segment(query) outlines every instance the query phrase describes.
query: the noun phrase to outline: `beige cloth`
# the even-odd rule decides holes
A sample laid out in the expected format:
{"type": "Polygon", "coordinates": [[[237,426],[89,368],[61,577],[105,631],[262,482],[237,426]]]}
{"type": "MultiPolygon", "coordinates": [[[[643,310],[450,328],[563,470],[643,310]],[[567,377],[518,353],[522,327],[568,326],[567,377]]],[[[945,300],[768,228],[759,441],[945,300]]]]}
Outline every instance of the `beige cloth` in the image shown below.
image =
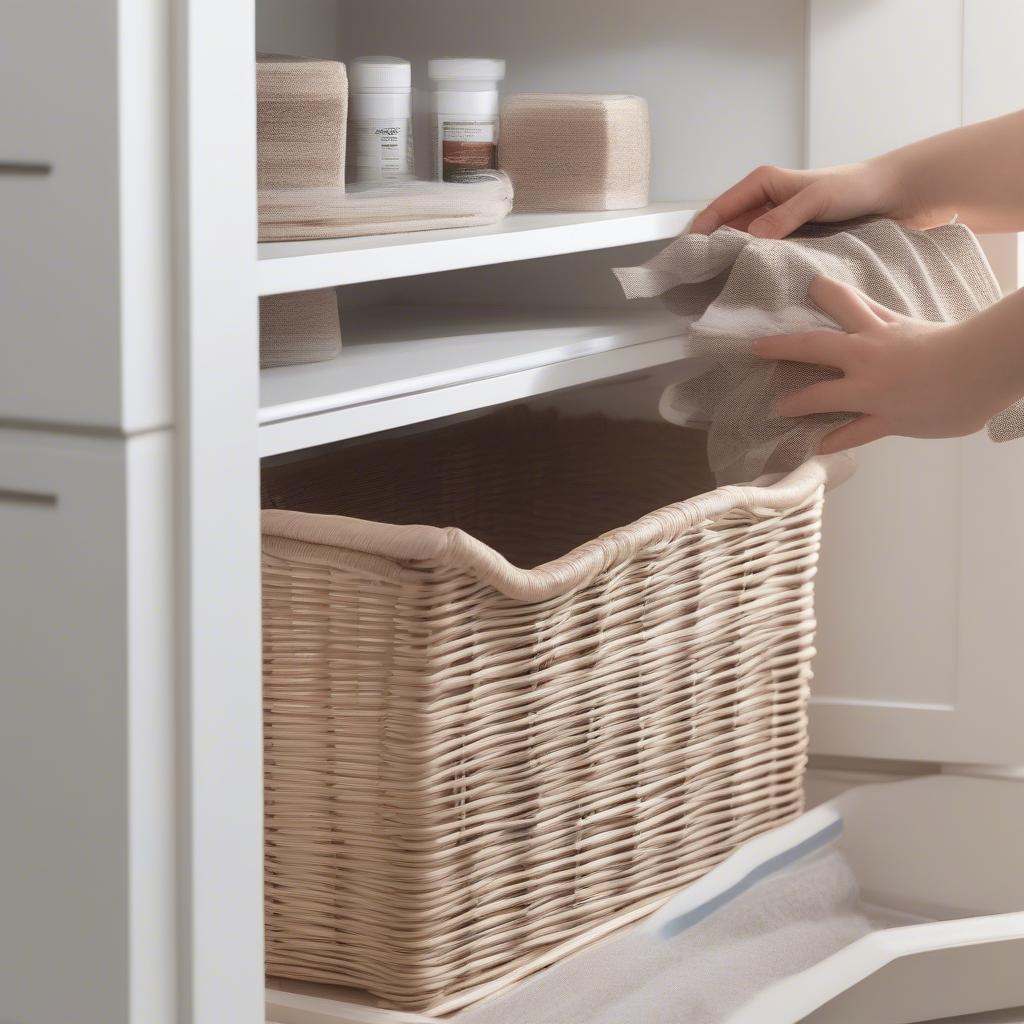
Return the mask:
{"type": "Polygon", "coordinates": [[[506,175],[496,171],[481,171],[477,181],[456,184],[427,181],[400,182],[349,190],[329,188],[261,190],[259,194],[260,224],[260,241],[332,238],[484,226],[500,222],[510,212],[512,205],[512,187],[506,175]]]}
{"type": "Polygon", "coordinates": [[[257,176],[259,189],[290,187],[344,187],[348,87],[345,65],[332,61],[273,55],[258,55],[256,66],[257,98],[257,176]]]}
{"type": "Polygon", "coordinates": [[[333,288],[262,297],[259,303],[260,331],[260,367],[265,368],[327,360],[337,356],[342,346],[337,297],[333,288]]]}
{"type": "Polygon", "coordinates": [[[627,929],[454,1018],[462,1024],[719,1024],[769,985],[808,968],[872,931],[859,898],[857,881],[841,852],[832,848],[764,880],[688,930],[670,939],[651,934],[644,924],[627,929]]]}
{"type": "MultiPolygon", "coordinates": [[[[791,419],[773,415],[773,402],[784,394],[839,374],[825,368],[798,363],[758,361],[752,354],[752,339],[765,335],[837,328],[834,322],[807,302],[806,291],[813,277],[824,274],[851,284],[892,310],[929,321],[952,322],[966,319],[999,299],[999,288],[976,238],[965,226],[953,223],[925,231],[909,230],[889,220],[877,219],[846,224],[809,226],[786,240],[766,240],[726,227],[708,236],[684,233],[645,265],[615,271],[628,298],[660,296],[670,309],[697,320],[689,328],[695,352],[711,359],[708,371],[666,389],[660,411],[670,422],[707,427],[709,462],[720,484],[749,480],[766,471],[791,470],[814,453],[826,433],[854,418],[846,412],[791,419]]],[[[1024,434],[1024,405],[1018,403],[990,423],[990,434],[999,441],[1024,434]]]]}
{"type": "Polygon", "coordinates": [[[510,96],[503,102],[497,164],[513,181],[516,211],[595,211],[640,208],[648,203],[651,169],[651,135],[648,105],[643,98],[626,95],[523,94],[510,96]]]}

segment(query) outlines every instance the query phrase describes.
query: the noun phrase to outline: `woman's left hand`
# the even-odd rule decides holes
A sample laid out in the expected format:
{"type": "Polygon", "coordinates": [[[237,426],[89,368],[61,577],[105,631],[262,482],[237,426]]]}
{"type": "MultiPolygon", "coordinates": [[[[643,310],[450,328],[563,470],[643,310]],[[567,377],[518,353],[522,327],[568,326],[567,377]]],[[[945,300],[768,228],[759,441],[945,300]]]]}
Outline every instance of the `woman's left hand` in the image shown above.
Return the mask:
{"type": "Polygon", "coordinates": [[[927,438],[966,436],[979,430],[993,416],[1015,400],[1014,386],[1002,371],[997,353],[986,344],[985,331],[974,327],[975,320],[951,325],[920,321],[890,311],[848,285],[824,276],[813,280],[807,297],[846,332],[826,330],[761,338],[754,342],[754,353],[762,358],[817,364],[841,370],[843,377],[820,382],[783,397],[775,407],[779,415],[790,417],[839,412],[856,413],[858,418],[826,435],[819,449],[821,455],[851,448],[891,435],[927,438]]]}

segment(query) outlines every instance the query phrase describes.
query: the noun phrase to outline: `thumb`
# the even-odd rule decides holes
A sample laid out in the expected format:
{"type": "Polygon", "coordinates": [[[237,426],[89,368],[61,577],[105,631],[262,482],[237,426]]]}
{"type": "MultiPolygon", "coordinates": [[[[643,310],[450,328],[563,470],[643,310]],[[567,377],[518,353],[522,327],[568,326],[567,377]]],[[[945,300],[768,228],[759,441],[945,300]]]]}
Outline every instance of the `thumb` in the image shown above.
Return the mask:
{"type": "Polygon", "coordinates": [[[811,184],[783,203],[775,207],[753,221],[748,228],[750,234],[763,238],[779,239],[784,238],[800,227],[824,213],[827,205],[827,195],[820,181],[811,184]]]}

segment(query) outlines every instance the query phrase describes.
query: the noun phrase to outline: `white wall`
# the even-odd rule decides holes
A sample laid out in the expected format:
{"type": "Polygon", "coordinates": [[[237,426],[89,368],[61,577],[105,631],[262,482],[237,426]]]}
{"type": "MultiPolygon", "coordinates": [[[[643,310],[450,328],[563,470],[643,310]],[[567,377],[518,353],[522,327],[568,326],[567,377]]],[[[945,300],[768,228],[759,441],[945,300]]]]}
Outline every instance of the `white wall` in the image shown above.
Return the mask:
{"type": "MultiPolygon", "coordinates": [[[[421,107],[430,87],[425,70],[426,60],[437,55],[484,55],[505,57],[510,63],[505,91],[629,92],[645,96],[652,105],[655,142],[655,198],[707,197],[759,163],[798,165],[802,162],[805,55],[805,0],[723,0],[714,4],[665,0],[557,0],[429,0],[257,0],[257,49],[347,60],[369,53],[390,53],[414,60],[421,107]]],[[[418,140],[421,158],[427,155],[422,131],[418,140]]]]}
{"type": "Polygon", "coordinates": [[[337,58],[337,41],[341,35],[342,13],[340,0],[256,0],[256,48],[258,52],[286,54],[327,58],[337,58]]]}
{"type": "Polygon", "coordinates": [[[367,53],[392,53],[417,62],[416,84],[426,91],[425,61],[433,56],[468,55],[504,57],[510,62],[505,92],[623,92],[644,95],[652,105],[655,146],[654,197],[669,199],[708,196],[758,163],[799,164],[802,158],[805,49],[805,0],[722,0],[713,4],[676,0],[504,0],[432,0],[428,3],[405,0],[341,0],[345,16],[337,52],[344,60],[367,53]]]}

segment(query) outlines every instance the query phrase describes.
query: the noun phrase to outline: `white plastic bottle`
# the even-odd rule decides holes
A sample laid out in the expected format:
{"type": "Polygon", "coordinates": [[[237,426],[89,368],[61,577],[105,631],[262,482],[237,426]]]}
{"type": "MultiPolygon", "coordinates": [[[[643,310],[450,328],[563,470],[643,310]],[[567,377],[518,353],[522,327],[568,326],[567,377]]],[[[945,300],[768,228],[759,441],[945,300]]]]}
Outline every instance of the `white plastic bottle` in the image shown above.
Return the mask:
{"type": "Polygon", "coordinates": [[[415,175],[412,122],[411,66],[408,62],[397,57],[360,57],[349,65],[349,107],[347,181],[358,184],[383,183],[413,179],[415,175]]]}
{"type": "Polygon", "coordinates": [[[456,182],[473,181],[481,171],[495,168],[499,125],[499,106],[498,83],[505,78],[505,60],[474,58],[444,58],[431,60],[428,66],[429,78],[436,83],[432,106],[434,175],[437,180],[456,182]]]}

